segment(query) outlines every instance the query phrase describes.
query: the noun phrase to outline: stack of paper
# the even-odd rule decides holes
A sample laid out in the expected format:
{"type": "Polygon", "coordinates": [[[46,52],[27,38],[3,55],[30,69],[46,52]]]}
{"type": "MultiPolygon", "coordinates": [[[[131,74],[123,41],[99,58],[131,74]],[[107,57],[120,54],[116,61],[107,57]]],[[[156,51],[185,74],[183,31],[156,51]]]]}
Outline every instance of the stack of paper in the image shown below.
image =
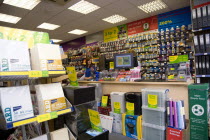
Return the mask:
{"type": "Polygon", "coordinates": [[[40,114],[46,113],[58,110],[65,109],[66,107],[66,102],[63,91],[62,87],[60,83],[53,83],[51,84],[43,84],[37,85],[35,86],[37,98],[39,111],[40,114]]]}
{"type": "Polygon", "coordinates": [[[67,128],[63,128],[58,130],[57,130],[50,133],[51,137],[51,140],[70,140],[68,132],[68,129],[67,128]]]}
{"type": "Polygon", "coordinates": [[[61,57],[59,45],[49,44],[36,44],[31,50],[31,56],[32,66],[32,70],[63,70],[62,62],[61,57]]]}
{"type": "Polygon", "coordinates": [[[39,136],[35,138],[31,139],[32,140],[48,140],[47,135],[41,135],[43,136],[39,136]]]}
{"type": "Polygon", "coordinates": [[[29,118],[34,116],[32,104],[29,88],[29,86],[20,86],[16,87],[10,87],[0,88],[0,105],[7,123],[8,123],[24,119],[29,118]]]}
{"type": "Polygon", "coordinates": [[[0,59],[0,71],[26,71],[31,70],[29,55],[28,47],[26,42],[19,41],[7,40],[0,39],[0,59]]]}

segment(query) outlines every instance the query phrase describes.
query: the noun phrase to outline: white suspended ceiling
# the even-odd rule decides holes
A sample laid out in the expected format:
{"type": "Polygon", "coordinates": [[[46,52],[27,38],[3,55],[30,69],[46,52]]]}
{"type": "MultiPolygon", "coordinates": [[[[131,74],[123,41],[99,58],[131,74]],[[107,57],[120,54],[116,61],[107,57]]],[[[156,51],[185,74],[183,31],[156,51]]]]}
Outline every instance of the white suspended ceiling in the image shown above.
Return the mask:
{"type": "Polygon", "coordinates": [[[42,0],[34,9],[30,10],[25,9],[12,6],[3,3],[0,7],[0,13],[21,17],[22,19],[16,24],[1,22],[0,20],[0,26],[4,26],[23,29],[38,31],[49,32],[50,38],[55,39],[63,40],[61,43],[68,41],[100,31],[108,28],[127,23],[162,13],[180,8],[185,7],[190,5],[190,0],[163,0],[168,7],[165,9],[148,14],[139,9],[138,6],[153,1],[151,0],[86,0],[92,3],[101,7],[97,10],[85,15],[68,9],[72,5],[80,1],[81,0],[71,0],[70,2],[63,6],[47,0],[42,0]],[[127,20],[116,24],[112,24],[104,21],[102,19],[116,14],[123,16],[127,18],[127,20]],[[36,27],[43,23],[45,23],[43,22],[59,25],[60,27],[54,30],[50,30],[40,29],[36,27]],[[88,32],[82,35],[69,34],[68,32],[75,29],[79,29],[84,30],[88,32]]]}

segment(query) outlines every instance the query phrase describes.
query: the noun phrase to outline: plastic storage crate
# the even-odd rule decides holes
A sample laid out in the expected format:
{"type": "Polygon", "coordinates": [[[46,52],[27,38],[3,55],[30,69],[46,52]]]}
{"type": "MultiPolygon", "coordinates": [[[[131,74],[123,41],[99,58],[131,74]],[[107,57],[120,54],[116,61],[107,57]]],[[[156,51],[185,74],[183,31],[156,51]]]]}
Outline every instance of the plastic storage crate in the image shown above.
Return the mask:
{"type": "Polygon", "coordinates": [[[143,140],[165,140],[165,127],[161,126],[163,127],[159,126],[146,123],[143,122],[143,140]]]}
{"type": "Polygon", "coordinates": [[[119,102],[120,104],[121,109],[120,107],[120,113],[125,113],[125,109],[126,111],[125,106],[125,94],[124,96],[125,92],[113,92],[110,94],[111,98],[111,102],[112,112],[114,112],[114,102],[119,102]]]}
{"type": "Polygon", "coordinates": [[[163,108],[158,109],[154,109],[143,106],[142,107],[143,122],[145,123],[148,123],[161,126],[165,126],[166,124],[166,110],[163,108]]]}
{"type": "Polygon", "coordinates": [[[146,106],[152,108],[165,108],[166,106],[166,102],[168,95],[167,97],[169,90],[167,89],[142,89],[142,98],[143,106],[146,106]]]}

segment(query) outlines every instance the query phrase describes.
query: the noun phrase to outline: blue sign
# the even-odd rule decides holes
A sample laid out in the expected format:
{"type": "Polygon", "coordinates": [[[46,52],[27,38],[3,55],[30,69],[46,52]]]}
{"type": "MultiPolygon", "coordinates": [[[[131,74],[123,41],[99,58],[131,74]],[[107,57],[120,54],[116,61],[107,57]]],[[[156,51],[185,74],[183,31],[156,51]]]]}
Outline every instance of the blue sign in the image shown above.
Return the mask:
{"type": "Polygon", "coordinates": [[[176,10],[168,12],[161,14],[158,15],[158,28],[159,30],[169,28],[178,26],[181,27],[183,25],[189,26],[187,25],[191,24],[191,11],[190,7],[186,7],[184,8],[183,8],[176,10]]]}

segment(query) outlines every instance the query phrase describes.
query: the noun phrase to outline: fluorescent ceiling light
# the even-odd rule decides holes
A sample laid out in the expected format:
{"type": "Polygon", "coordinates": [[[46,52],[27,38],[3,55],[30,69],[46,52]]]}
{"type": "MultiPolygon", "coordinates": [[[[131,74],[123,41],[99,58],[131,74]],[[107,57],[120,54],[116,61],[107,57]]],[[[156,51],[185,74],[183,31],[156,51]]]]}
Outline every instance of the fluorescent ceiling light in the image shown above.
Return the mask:
{"type": "Polygon", "coordinates": [[[47,23],[43,23],[36,28],[38,28],[50,30],[54,30],[58,28],[59,27],[61,26],[53,24],[47,23]]]}
{"type": "Polygon", "coordinates": [[[147,13],[149,13],[159,10],[166,8],[168,6],[161,0],[157,0],[150,2],[143,5],[138,6],[138,8],[142,10],[147,13]]]}
{"type": "Polygon", "coordinates": [[[119,15],[115,15],[102,19],[105,21],[113,24],[123,21],[128,19],[124,17],[119,15]]]}
{"type": "Polygon", "coordinates": [[[68,8],[69,9],[83,14],[87,14],[92,12],[100,8],[100,7],[91,3],[87,1],[82,0],[77,3],[68,8]]]}
{"type": "Polygon", "coordinates": [[[63,40],[55,39],[50,39],[55,43],[57,43],[62,41],[63,40]]]}
{"type": "Polygon", "coordinates": [[[31,10],[42,1],[40,0],[4,0],[3,3],[6,4],[11,5],[17,7],[26,9],[31,10]]]}
{"type": "Polygon", "coordinates": [[[16,24],[21,18],[19,17],[14,16],[0,13],[0,21],[5,22],[16,24]]]}
{"type": "Polygon", "coordinates": [[[88,32],[83,30],[78,29],[74,29],[76,30],[73,30],[67,33],[73,34],[80,35],[88,32]]]}

